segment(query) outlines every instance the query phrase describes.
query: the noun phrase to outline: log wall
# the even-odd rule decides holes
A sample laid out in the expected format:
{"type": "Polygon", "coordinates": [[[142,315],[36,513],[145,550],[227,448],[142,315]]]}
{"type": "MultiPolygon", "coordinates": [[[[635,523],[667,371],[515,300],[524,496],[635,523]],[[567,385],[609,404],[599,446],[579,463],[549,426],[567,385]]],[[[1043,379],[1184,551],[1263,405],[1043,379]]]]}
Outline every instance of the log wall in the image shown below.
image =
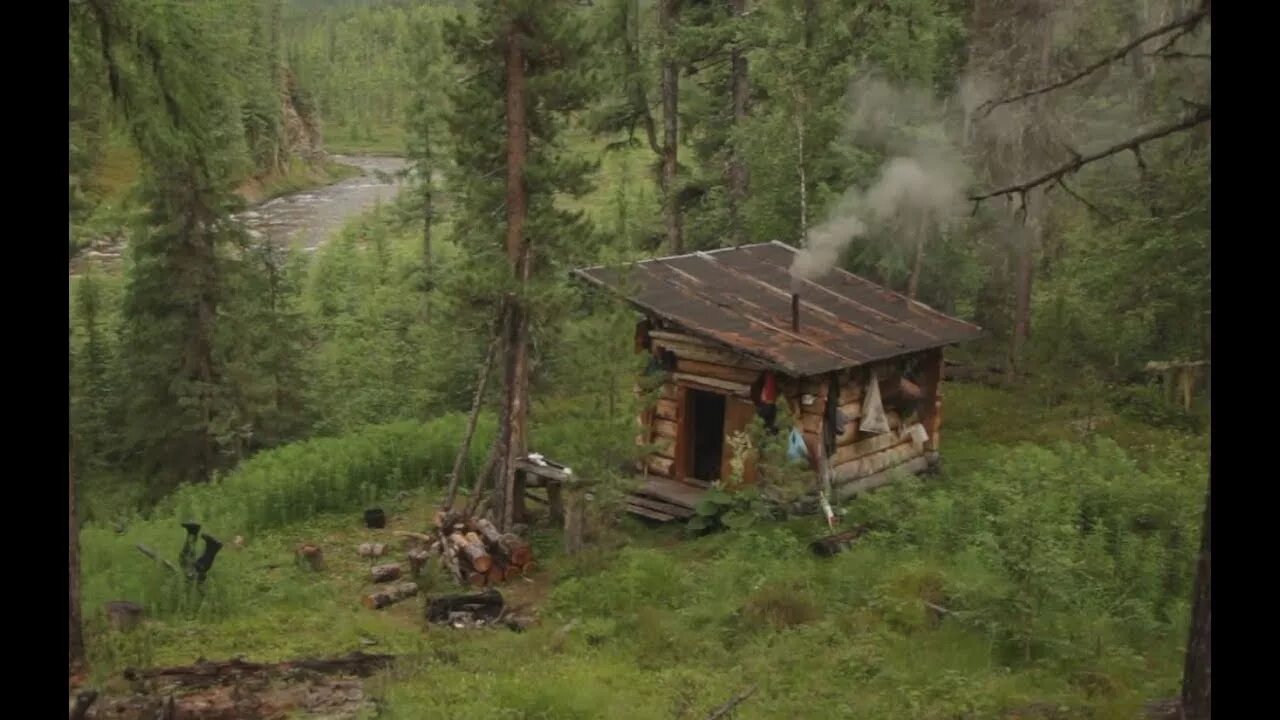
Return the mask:
{"type": "MultiPolygon", "coordinates": [[[[915,461],[937,450],[941,413],[941,349],[838,372],[839,397],[835,399],[846,424],[825,456],[833,486],[841,487],[871,476],[879,477],[899,464],[915,467],[915,461]],[[875,370],[890,432],[878,435],[858,432],[864,391],[871,369],[875,370]],[[915,383],[905,379],[903,373],[909,362],[916,365],[915,383]],[[928,439],[919,443],[922,429],[928,439]]],[[[767,368],[760,361],[688,334],[664,330],[647,330],[651,353],[672,352],[676,365],[662,379],[657,401],[637,418],[641,430],[636,443],[657,445],[656,450],[637,465],[646,473],[677,479],[682,449],[680,444],[684,388],[702,389],[726,395],[729,403],[750,397],[751,386],[767,368]]],[[[819,469],[829,376],[795,378],[778,374],[779,405],[785,403],[804,437],[814,471],[819,469]]]]}

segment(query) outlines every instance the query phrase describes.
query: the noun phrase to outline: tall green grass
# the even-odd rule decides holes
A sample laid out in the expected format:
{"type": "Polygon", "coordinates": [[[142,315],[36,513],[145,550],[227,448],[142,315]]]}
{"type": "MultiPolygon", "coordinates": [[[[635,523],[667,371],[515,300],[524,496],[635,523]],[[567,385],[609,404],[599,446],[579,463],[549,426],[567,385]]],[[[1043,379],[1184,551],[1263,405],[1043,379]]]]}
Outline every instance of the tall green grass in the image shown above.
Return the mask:
{"type": "MultiPolygon", "coordinates": [[[[112,523],[89,523],[81,531],[82,601],[86,608],[97,608],[110,599],[126,599],[141,603],[152,617],[178,616],[190,618],[226,617],[247,607],[264,592],[253,580],[262,568],[252,567],[249,557],[225,550],[216,559],[216,579],[197,592],[166,568],[147,559],[135,546],[140,542],[175,563],[183,535],[179,522],[192,519],[226,544],[239,534],[252,542],[256,535],[331,513],[346,513],[357,523],[365,506],[389,500],[395,493],[440,485],[452,466],[465,424],[465,417],[453,413],[426,423],[405,422],[373,427],[343,437],[315,439],[264,452],[240,465],[234,472],[207,485],[183,486],[147,518],[133,517],[121,531],[112,523]]],[[[494,419],[482,415],[462,483],[468,488],[495,431],[494,419]]]]}

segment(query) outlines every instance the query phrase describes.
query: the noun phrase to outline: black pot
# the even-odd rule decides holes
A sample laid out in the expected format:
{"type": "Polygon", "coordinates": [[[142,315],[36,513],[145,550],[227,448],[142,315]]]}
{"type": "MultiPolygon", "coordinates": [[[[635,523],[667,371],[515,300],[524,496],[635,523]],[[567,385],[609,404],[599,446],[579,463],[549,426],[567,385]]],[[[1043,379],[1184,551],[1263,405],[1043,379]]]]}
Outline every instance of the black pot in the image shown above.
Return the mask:
{"type": "Polygon", "coordinates": [[[364,516],[365,523],[368,528],[380,529],[385,527],[386,523],[386,517],[384,511],[380,508],[373,508],[365,511],[364,516]]]}

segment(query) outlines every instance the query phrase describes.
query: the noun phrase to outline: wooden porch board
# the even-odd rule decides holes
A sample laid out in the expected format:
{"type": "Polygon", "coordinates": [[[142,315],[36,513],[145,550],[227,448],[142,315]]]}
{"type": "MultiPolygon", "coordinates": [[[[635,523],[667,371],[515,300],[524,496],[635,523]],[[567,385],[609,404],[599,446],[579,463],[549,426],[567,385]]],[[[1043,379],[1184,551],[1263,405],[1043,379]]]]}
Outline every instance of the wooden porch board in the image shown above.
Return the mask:
{"type": "Polygon", "coordinates": [[[659,501],[636,494],[632,494],[627,497],[627,502],[644,507],[679,518],[687,518],[693,515],[694,511],[682,506],[659,501]]]}
{"type": "Polygon", "coordinates": [[[628,512],[663,522],[667,522],[675,519],[673,516],[632,503],[628,502],[626,507],[628,512]]]}
{"type": "Polygon", "coordinates": [[[696,487],[680,482],[663,478],[650,477],[644,486],[632,493],[638,495],[646,495],[662,501],[681,506],[692,510],[696,509],[697,504],[706,493],[706,489],[696,487]]]}

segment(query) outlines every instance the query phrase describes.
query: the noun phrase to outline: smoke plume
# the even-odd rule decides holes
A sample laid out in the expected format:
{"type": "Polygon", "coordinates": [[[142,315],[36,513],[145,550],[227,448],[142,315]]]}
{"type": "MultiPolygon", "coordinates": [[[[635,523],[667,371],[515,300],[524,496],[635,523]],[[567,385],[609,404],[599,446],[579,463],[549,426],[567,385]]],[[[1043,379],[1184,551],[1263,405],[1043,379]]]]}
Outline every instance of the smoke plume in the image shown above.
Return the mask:
{"type": "Polygon", "coordinates": [[[897,88],[871,74],[855,83],[849,94],[851,109],[845,129],[846,140],[859,147],[877,149],[889,156],[872,183],[866,187],[851,186],[828,211],[823,221],[810,229],[790,269],[795,279],[816,279],[830,270],[853,240],[873,233],[885,235],[912,248],[925,239],[926,234],[945,226],[964,212],[965,164],[958,148],[945,124],[946,105],[927,92],[916,88],[897,88]]]}

